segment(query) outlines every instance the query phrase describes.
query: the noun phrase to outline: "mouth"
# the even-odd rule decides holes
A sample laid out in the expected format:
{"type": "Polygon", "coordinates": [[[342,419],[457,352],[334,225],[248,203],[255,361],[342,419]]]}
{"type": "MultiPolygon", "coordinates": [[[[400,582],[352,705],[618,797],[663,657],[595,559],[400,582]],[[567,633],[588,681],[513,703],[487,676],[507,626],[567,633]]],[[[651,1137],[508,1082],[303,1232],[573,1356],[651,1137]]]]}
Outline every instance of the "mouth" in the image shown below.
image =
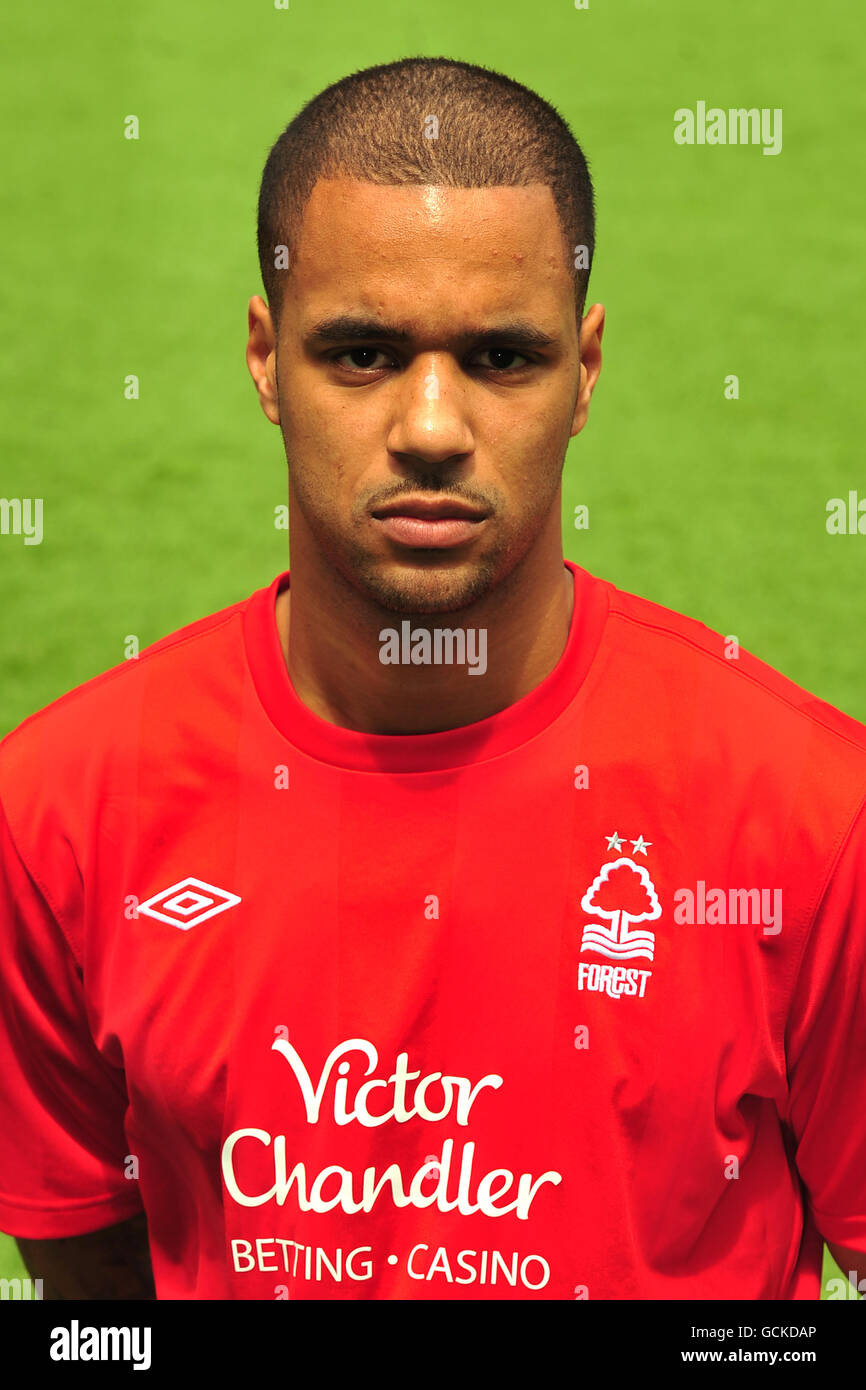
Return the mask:
{"type": "Polygon", "coordinates": [[[418,549],[444,549],[462,545],[475,538],[483,527],[488,513],[459,499],[434,498],[408,499],[398,500],[372,512],[373,519],[388,538],[400,546],[418,549]]]}

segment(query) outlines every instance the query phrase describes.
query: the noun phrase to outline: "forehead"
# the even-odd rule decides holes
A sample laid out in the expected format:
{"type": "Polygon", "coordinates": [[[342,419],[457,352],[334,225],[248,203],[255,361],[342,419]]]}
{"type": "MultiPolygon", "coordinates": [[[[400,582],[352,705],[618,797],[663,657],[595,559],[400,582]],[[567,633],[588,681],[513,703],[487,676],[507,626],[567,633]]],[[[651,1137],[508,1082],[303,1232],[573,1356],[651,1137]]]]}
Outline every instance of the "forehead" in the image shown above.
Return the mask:
{"type": "Polygon", "coordinates": [[[303,304],[305,318],[350,297],[357,306],[380,307],[399,298],[427,309],[446,300],[452,304],[468,298],[496,309],[533,306],[553,312],[561,300],[573,305],[573,281],[552,189],[544,184],[463,189],[434,185],[381,186],[357,179],[319,179],[305,209],[286,293],[303,304]]]}

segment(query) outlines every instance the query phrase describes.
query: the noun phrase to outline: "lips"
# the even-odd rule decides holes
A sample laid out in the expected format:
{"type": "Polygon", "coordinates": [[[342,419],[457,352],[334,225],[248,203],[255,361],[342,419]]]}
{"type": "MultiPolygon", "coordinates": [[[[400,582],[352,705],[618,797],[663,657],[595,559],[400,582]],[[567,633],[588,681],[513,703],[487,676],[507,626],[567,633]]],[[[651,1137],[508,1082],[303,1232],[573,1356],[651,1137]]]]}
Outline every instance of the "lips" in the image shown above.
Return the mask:
{"type": "Polygon", "coordinates": [[[374,520],[388,538],[399,546],[417,549],[445,549],[465,544],[475,538],[483,526],[487,513],[462,501],[453,499],[409,499],[396,501],[372,513],[374,520]]]}
{"type": "Polygon", "coordinates": [[[409,499],[399,499],[371,513],[376,520],[392,516],[407,517],[433,521],[452,519],[475,521],[482,521],[488,513],[459,499],[409,499]]]}

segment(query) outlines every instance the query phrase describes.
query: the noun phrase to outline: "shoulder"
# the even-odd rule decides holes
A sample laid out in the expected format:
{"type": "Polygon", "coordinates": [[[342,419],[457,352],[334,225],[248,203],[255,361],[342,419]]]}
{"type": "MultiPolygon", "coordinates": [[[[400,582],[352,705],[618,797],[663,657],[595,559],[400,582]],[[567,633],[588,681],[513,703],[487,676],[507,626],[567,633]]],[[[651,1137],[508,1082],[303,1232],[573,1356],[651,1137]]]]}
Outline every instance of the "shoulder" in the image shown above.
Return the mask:
{"type": "Polygon", "coordinates": [[[156,744],[170,722],[194,713],[206,690],[240,679],[243,614],[253,595],[190,623],[161,638],[135,656],[87,680],[24,719],[0,741],[0,796],[13,825],[22,808],[63,804],[68,810],[84,797],[110,763],[119,777],[134,764],[145,742],[156,744]]]}
{"type": "Polygon", "coordinates": [[[604,582],[607,589],[608,621],[587,682],[589,696],[597,695],[596,718],[608,733],[614,756],[648,768],[652,787],[663,787],[678,806],[701,807],[704,824],[732,827],[758,845],[769,840],[793,862],[814,862],[819,875],[837,858],[866,802],[866,725],[796,683],[735,641],[698,620],[604,582]]]}
{"type": "Polygon", "coordinates": [[[620,658],[639,667],[640,679],[654,686],[665,681],[685,712],[695,707],[716,726],[728,726],[740,736],[763,729],[818,741],[823,746],[844,750],[866,769],[866,725],[815,695],[740,645],[735,636],[714,631],[703,622],[605,582],[608,592],[612,647],[620,658]]]}

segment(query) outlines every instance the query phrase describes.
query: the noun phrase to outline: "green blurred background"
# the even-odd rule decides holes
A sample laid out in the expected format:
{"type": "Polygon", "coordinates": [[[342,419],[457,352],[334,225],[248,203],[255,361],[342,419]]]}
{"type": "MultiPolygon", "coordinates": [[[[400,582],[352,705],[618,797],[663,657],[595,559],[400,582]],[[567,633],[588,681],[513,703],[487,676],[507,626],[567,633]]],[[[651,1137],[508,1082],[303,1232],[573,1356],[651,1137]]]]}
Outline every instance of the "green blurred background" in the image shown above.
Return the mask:
{"type": "MultiPolygon", "coordinates": [[[[581,11],[569,0],[438,0],[434,6],[328,0],[290,0],[286,10],[234,0],[152,0],[143,6],[47,3],[6,14],[1,110],[7,139],[0,203],[4,335],[0,341],[1,495],[44,499],[43,544],[0,535],[0,736],[62,693],[122,660],[129,634],[142,645],[248,595],[289,565],[285,532],[273,528],[274,508],[287,500],[281,434],[263,419],[244,362],[247,299],[261,289],[254,238],[258,181],[270,144],[309,96],[352,70],[414,54],[443,55],[493,66],[536,89],[567,118],[590,160],[598,201],[597,251],[587,301],[605,303],[604,365],[586,431],[571,444],[565,468],[563,530],[566,555],[621,587],[698,618],[865,723],[866,536],[826,533],[827,500],[866,488],[862,457],[864,394],[857,373],[862,275],[862,13],[844,0],[734,0],[698,8],[692,0],[593,0],[581,11]],[[676,146],[672,113],[702,100],[709,106],[783,108],[783,152],[770,158],[757,146],[676,146]],[[140,376],[140,400],[124,400],[124,377],[140,376]],[[572,529],[576,504],[589,506],[589,529],[572,529]],[[140,118],[140,140],[122,138],[127,115],[140,118]],[[724,399],[727,375],[739,377],[739,400],[724,399]]],[[[22,1272],[13,1244],[1,1237],[0,1274],[22,1272]]]]}

